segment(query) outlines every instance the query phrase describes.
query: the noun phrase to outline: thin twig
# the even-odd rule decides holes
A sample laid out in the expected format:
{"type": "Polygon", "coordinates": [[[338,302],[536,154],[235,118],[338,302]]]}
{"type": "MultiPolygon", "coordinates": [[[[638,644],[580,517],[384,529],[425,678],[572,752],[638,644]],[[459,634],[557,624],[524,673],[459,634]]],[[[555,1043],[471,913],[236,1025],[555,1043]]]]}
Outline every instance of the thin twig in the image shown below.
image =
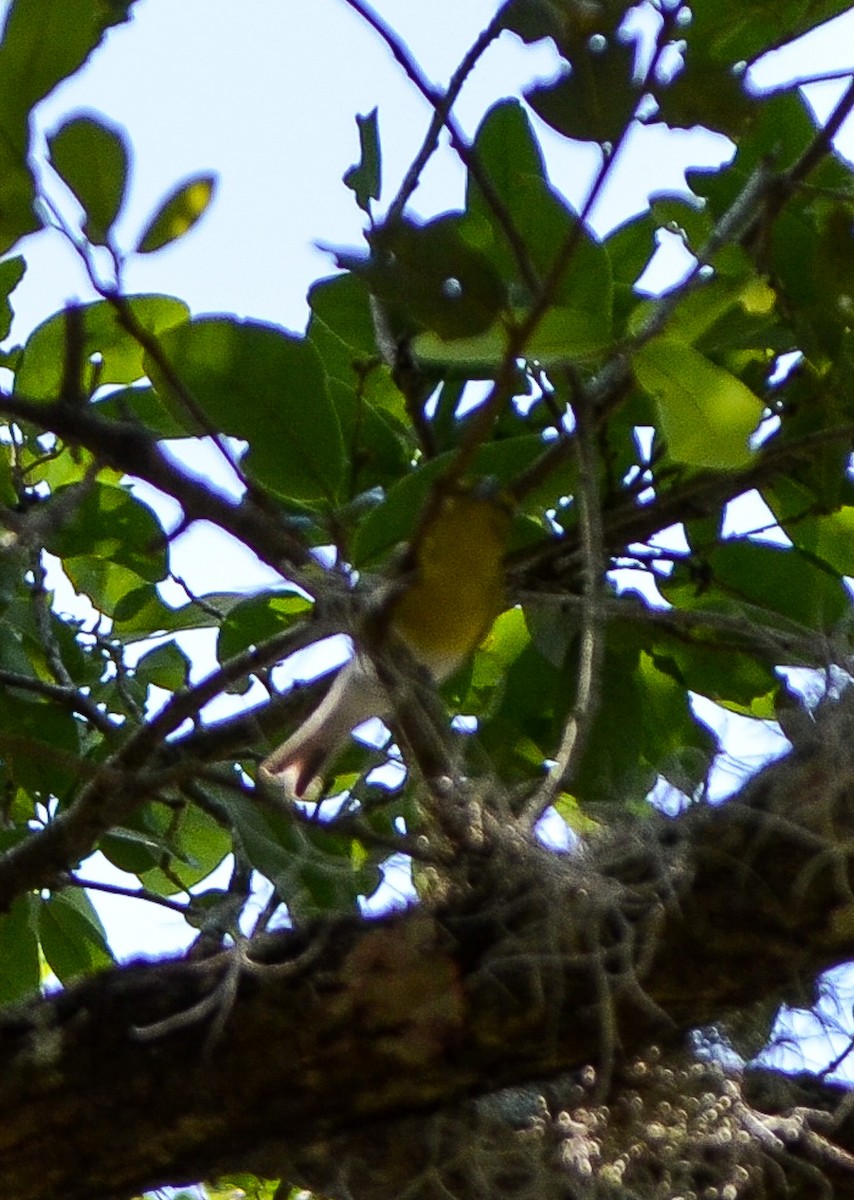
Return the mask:
{"type": "Polygon", "coordinates": [[[576,404],[576,449],[578,469],[578,486],[576,491],[583,567],[582,578],[580,649],[575,701],[566,721],[557,753],[544,781],[525,805],[521,820],[526,829],[531,829],[553,803],[561,789],[566,786],[582,755],[599,704],[599,680],[603,649],[603,612],[601,604],[606,560],[598,482],[599,465],[595,445],[595,428],[582,397],[576,404]]]}
{"type": "Polygon", "coordinates": [[[527,249],[505,205],[494,189],[488,175],[484,172],[477,157],[445,103],[445,94],[429,82],[401,39],[364,0],[342,0],[363,18],[384,42],[411,82],[437,114],[442,113],[442,123],[448,132],[452,147],[483,193],[487,204],[500,225],[527,285],[534,291],[539,285],[527,249]]]}
{"type": "MultiPolygon", "coordinates": [[[[849,647],[841,642],[837,654],[828,635],[813,632],[789,620],[779,617],[782,628],[773,630],[750,618],[749,614],[737,615],[705,610],[685,610],[673,608],[655,608],[626,595],[618,597],[602,595],[599,603],[604,619],[642,622],[662,627],[675,637],[690,644],[690,634],[695,631],[702,636],[704,648],[731,653],[761,653],[769,663],[822,668],[833,662],[846,665],[850,657],[849,647]],[[709,632],[719,634],[728,639],[711,643],[706,640],[709,632]]],[[[514,592],[514,598],[527,608],[552,607],[581,611],[583,597],[562,593],[550,593],[539,591],[514,592]]]]}
{"type": "Polygon", "coordinates": [[[425,166],[437,148],[440,134],[455,103],[464,85],[475,66],[486,50],[504,28],[505,15],[503,11],[499,11],[480,34],[466,54],[451,78],[441,101],[434,104],[434,114],[422,145],[409,168],[397,194],[389,207],[386,217],[386,221],[395,221],[401,217],[408,201],[416,189],[425,166]]]}
{"type": "Polygon", "coordinates": [[[87,721],[103,735],[114,736],[120,727],[87,696],[74,685],[53,684],[48,681],[27,677],[6,669],[0,669],[0,685],[24,691],[47,698],[69,711],[85,717],[87,721]]]}
{"type": "Polygon", "coordinates": [[[158,894],[141,887],[136,889],[106,882],[82,878],[78,875],[72,874],[68,876],[68,883],[85,889],[135,900],[139,900],[158,905],[180,914],[186,918],[189,905],[158,894]]]}

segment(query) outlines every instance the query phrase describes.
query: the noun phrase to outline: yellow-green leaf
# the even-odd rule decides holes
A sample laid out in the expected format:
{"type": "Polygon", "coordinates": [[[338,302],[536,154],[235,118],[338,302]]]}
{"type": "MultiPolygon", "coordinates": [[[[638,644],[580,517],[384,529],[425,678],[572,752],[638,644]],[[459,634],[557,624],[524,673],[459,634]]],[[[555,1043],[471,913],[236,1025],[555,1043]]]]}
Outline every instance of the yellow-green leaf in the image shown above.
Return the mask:
{"type": "Polygon", "coordinates": [[[138,253],[150,253],[160,249],[181,237],[195,224],[210,204],[216,184],[216,177],[211,174],[200,174],[180,185],[162,203],[141,235],[136,249],[138,253]]]}
{"type": "Polygon", "coordinates": [[[716,365],[692,347],[674,339],[659,336],[644,345],[634,355],[635,374],[641,386],[657,404],[662,430],[672,460],[699,468],[734,469],[748,462],[752,453],[747,441],[761,418],[762,404],[752,391],[731,373],[716,365]]]}

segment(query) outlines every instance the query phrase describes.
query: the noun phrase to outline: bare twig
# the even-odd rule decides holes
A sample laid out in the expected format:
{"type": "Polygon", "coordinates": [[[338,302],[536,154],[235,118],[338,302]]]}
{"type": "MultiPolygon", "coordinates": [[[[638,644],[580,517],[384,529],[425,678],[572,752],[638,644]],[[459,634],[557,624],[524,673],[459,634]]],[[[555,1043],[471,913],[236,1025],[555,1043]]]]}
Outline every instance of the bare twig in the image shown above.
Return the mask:
{"type": "Polygon", "coordinates": [[[599,676],[603,651],[602,626],[603,622],[602,595],[606,562],[598,481],[599,465],[596,453],[594,427],[582,395],[576,405],[576,449],[578,468],[578,484],[576,500],[578,506],[582,564],[581,626],[578,677],[575,700],[566,721],[557,753],[544,781],[525,805],[522,815],[523,826],[532,828],[566,785],[578,763],[598,707],[599,676]]]}
{"type": "Polygon", "coordinates": [[[343,0],[346,4],[360,15],[380,37],[418,91],[441,117],[442,123],[448,132],[451,144],[461,161],[483,192],[486,202],[500,224],[523,277],[532,291],[537,289],[538,282],[527,248],[503,202],[496,192],[488,176],[481,167],[476,155],[452,115],[444,93],[429,82],[401,39],[364,0],[343,0]]]}
{"type": "Polygon", "coordinates": [[[76,874],[72,874],[67,877],[70,885],[107,894],[155,904],[186,917],[189,906],[184,902],[177,901],[169,897],[163,896],[143,887],[132,888],[97,880],[87,879],[76,874]]]}
{"type": "Polygon", "coordinates": [[[504,24],[504,12],[499,11],[475,41],[452,76],[441,100],[434,103],[434,114],[423,143],[407,172],[397,194],[388,209],[386,220],[393,221],[400,218],[408,201],[418,185],[422,171],[437,148],[439,136],[462,89],[477,62],[489,46],[502,31],[504,24]]]}

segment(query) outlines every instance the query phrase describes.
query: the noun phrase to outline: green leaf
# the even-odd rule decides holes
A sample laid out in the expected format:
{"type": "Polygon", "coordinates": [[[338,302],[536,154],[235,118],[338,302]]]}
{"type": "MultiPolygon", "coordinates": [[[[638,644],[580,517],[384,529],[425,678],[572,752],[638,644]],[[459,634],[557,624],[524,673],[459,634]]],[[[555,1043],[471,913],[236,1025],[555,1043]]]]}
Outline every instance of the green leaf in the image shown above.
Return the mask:
{"type": "Polygon", "coordinates": [[[145,823],[148,809],[130,816],[127,825],[115,826],[99,840],[98,848],[108,861],[121,870],[140,877],[146,872],[152,871],[163,857],[165,849],[161,838],[155,836],[146,828],[145,823]]]}
{"type": "Polygon", "coordinates": [[[780,478],[773,486],[763,489],[763,496],[786,534],[799,549],[823,562],[841,575],[854,576],[854,506],[842,505],[837,511],[829,513],[816,512],[816,499],[812,491],[801,486],[794,480],[780,478]]]}
{"type": "Polygon", "coordinates": [[[640,95],[633,77],[635,51],[633,45],[615,37],[604,41],[589,39],[573,49],[571,57],[571,73],[560,78],[557,82],[540,85],[525,92],[525,98],[539,116],[564,137],[602,143],[616,141],[632,118],[640,95]]]}
{"type": "Polygon", "coordinates": [[[85,892],[78,888],[70,888],[64,891],[53,893],[38,906],[38,934],[45,960],[61,983],[65,983],[111,965],[113,961],[103,927],[91,902],[85,892]]]}
{"type": "Polygon", "coordinates": [[[16,256],[0,262],[0,342],[8,337],[12,325],[13,310],[8,298],[23,277],[26,269],[26,263],[23,256],[16,256]]]}
{"type": "Polygon", "coordinates": [[[827,632],[848,615],[850,603],[844,583],[838,574],[795,548],[787,548],[747,539],[728,539],[702,552],[699,572],[696,563],[676,566],[670,578],[658,582],[665,599],[676,606],[693,610],[706,608],[717,602],[722,610],[743,613],[758,624],[780,627],[775,614],[804,628],[827,632]]]}
{"type": "Polygon", "coordinates": [[[46,548],[65,561],[87,558],[125,568],[133,573],[139,581],[157,582],[165,578],[167,571],[167,555],[164,534],[158,520],[150,508],[127,488],[95,483],[90,486],[83,484],[57,490],[52,500],[63,512],[65,520],[59,527],[51,530],[45,540],[46,548]]]}
{"type": "Polygon", "coordinates": [[[381,156],[378,125],[378,111],[375,107],[369,114],[355,116],[359,132],[361,153],[359,163],[348,170],[343,177],[344,183],[354,192],[357,203],[362,210],[369,214],[371,208],[370,201],[379,199],[381,188],[381,156]]]}
{"type": "Polygon", "coordinates": [[[145,254],[154,252],[177,240],[190,230],[205,212],[211,202],[216,184],[216,176],[204,172],[189,179],[177,187],[161,204],[140,236],[136,248],[137,253],[145,254]]]}
{"type": "Polygon", "coordinates": [[[191,664],[187,656],[173,640],[149,650],[138,662],[135,669],[137,677],[145,682],[171,692],[179,691],[188,685],[190,676],[191,664]]]}
{"type": "MultiPolygon", "coordinates": [[[[611,334],[613,288],[607,251],[583,225],[546,177],[541,152],[524,109],[516,101],[505,101],[491,108],[475,136],[474,151],[481,168],[488,175],[491,186],[524,246],[530,266],[540,282],[545,281],[560,267],[557,277],[552,280],[551,299],[555,306],[586,313],[597,340],[605,342],[611,334]]],[[[533,301],[526,275],[509,240],[504,223],[496,217],[492,200],[484,195],[476,176],[468,174],[466,206],[471,230],[477,230],[479,249],[490,258],[508,284],[513,311],[533,301]]]]}
{"type": "Polygon", "coordinates": [[[114,626],[114,633],[123,642],[128,644],[145,637],[183,630],[217,628],[232,606],[244,600],[245,593],[211,593],[199,598],[201,603],[192,602],[173,608],[163,602],[155,588],[144,596],[143,603],[132,608],[124,607],[114,626]]]}
{"type": "Polygon", "coordinates": [[[34,213],[35,185],[28,161],[29,147],[29,119],[32,108],[61,81],[75,72],[99,44],[108,29],[127,20],[132,0],[112,0],[96,3],[91,0],[14,0],[8,7],[0,51],[0,127],[4,131],[0,143],[0,254],[23,236],[40,227],[34,213]]]}
{"type": "Polygon", "coordinates": [[[64,559],[63,567],[76,592],[87,596],[97,610],[107,616],[121,621],[122,612],[133,608],[151,593],[139,575],[128,567],[94,556],[85,555],[64,559]]]}
{"type": "MultiPolygon", "coordinates": [[[[738,638],[730,634],[723,636],[715,630],[712,623],[705,629],[700,621],[688,634],[674,633],[671,637],[661,629],[657,629],[652,654],[656,668],[669,674],[683,686],[731,709],[749,711],[755,700],[774,691],[779,681],[772,663],[763,661],[746,636],[740,646],[738,638]]],[[[738,612],[738,606],[731,603],[722,604],[718,595],[711,597],[700,597],[692,607],[693,612],[707,610],[714,615],[738,612]]]]}
{"type": "Polygon", "coordinates": [[[160,864],[139,874],[141,881],[150,890],[166,896],[188,889],[209,876],[232,849],[231,836],[221,823],[196,804],[186,804],[177,810],[161,805],[150,805],[148,818],[154,831],[164,846],[160,864]]]}
{"type": "MultiPolygon", "coordinates": [[[[597,358],[610,344],[610,327],[601,320],[601,314],[582,307],[561,306],[548,308],[524,346],[524,357],[547,368],[597,358]]],[[[469,378],[489,378],[495,375],[507,355],[508,330],[502,320],[477,336],[446,340],[430,332],[417,335],[412,341],[413,351],[421,366],[469,378]]]]}
{"type": "MultiPolygon", "coordinates": [[[[113,305],[105,300],[81,307],[84,357],[88,364],[96,355],[96,362],[89,369],[91,386],[131,383],[144,377],[143,348],[123,326],[113,305]]],[[[55,400],[59,395],[63,380],[67,326],[65,313],[59,313],[49,318],[34,330],[25,344],[15,381],[15,393],[32,400],[55,400]]],[[[149,295],[128,297],[126,303],[133,317],[147,332],[156,336],[187,319],[190,311],[183,302],[168,296],[149,295]]]]}
{"type": "Polygon", "coordinates": [[[579,770],[572,783],[572,791],[583,803],[616,802],[626,807],[642,802],[658,773],[679,773],[681,786],[689,791],[702,781],[717,745],[706,728],[693,717],[686,688],[658,668],[653,658],[643,648],[648,632],[620,625],[606,645],[600,680],[602,699],[586,744],[579,770]]]}
{"type": "Polygon", "coordinates": [[[466,337],[481,332],[489,326],[505,303],[505,290],[501,278],[487,257],[468,240],[465,221],[459,214],[449,214],[420,225],[402,218],[379,228],[371,234],[372,254],[366,262],[339,255],[339,262],[367,280],[372,291],[395,313],[400,311],[403,331],[407,332],[406,323],[433,330],[444,338],[466,337]]]}
{"type": "Polygon", "coordinates": [[[279,591],[254,596],[243,600],[234,606],[220,625],[217,646],[217,656],[220,662],[224,662],[303,620],[312,609],[312,602],[300,593],[279,591]]]}
{"type": "Polygon", "coordinates": [[[108,29],[127,21],[133,0],[105,0],[95,3],[90,0],[13,0],[9,7],[0,48],[0,106],[10,111],[14,106],[22,117],[38,99],[42,99],[63,79],[74,73],[101,42],[108,29]]]}
{"type": "Polygon", "coordinates": [[[37,993],[40,985],[40,965],[35,913],[36,899],[33,895],[25,894],[16,898],[7,912],[0,914],[0,1006],[5,1006],[27,998],[37,993]]]}
{"type": "MultiPolygon", "coordinates": [[[[752,317],[766,320],[773,314],[776,298],[774,290],[755,271],[736,276],[717,276],[689,291],[674,304],[665,328],[664,336],[693,346],[705,339],[732,312],[735,328],[741,328],[750,325],[751,335],[758,332],[751,322],[752,317]]],[[[629,324],[630,332],[637,333],[642,329],[650,313],[655,311],[655,302],[638,305],[629,324]]]]}
{"type": "Polygon", "coordinates": [[[220,799],[234,821],[235,833],[253,865],[273,883],[297,920],[343,909],[356,910],[360,897],[373,893],[379,881],[377,865],[366,861],[361,853],[354,855],[354,839],[318,825],[312,826],[285,819],[280,813],[261,808],[258,803],[237,794],[222,792],[220,799]]]}
{"type": "Polygon", "coordinates": [[[730,469],[745,465],[753,455],[747,440],[757,427],[762,414],[762,403],[738,378],[714,364],[689,345],[669,337],[656,337],[640,347],[634,354],[634,370],[639,383],[657,404],[663,433],[671,459],[691,466],[730,469]]]}
{"type": "Polygon", "coordinates": [[[415,448],[408,416],[400,389],[394,384],[389,367],[377,356],[377,338],[371,313],[369,292],[362,280],[348,273],[317,281],[309,291],[309,302],[312,313],[307,332],[308,339],[319,353],[328,382],[329,395],[341,425],[344,443],[349,449],[352,494],[359,494],[375,487],[387,487],[406,470],[415,448]]]}
{"type": "Polygon", "coordinates": [[[690,9],[693,20],[683,28],[683,36],[687,37],[689,57],[694,45],[701,46],[708,57],[718,62],[730,64],[753,60],[765,50],[793,40],[834,16],[848,10],[851,5],[844,0],[803,0],[782,4],[777,0],[754,0],[749,5],[737,0],[693,0],[690,9]]]}
{"type": "Polygon", "coordinates": [[[162,397],[151,386],[135,386],[118,389],[94,401],[96,415],[109,419],[125,421],[138,421],[148,432],[164,438],[178,438],[186,435],[188,423],[179,419],[163,401],[162,397]]]}
{"type": "MultiPolygon", "coordinates": [[[[251,476],[281,496],[297,501],[335,501],[347,476],[348,467],[339,421],[331,404],[319,357],[310,342],[268,325],[221,318],[201,318],[163,333],[160,343],[175,372],[207,416],[210,427],[247,441],[250,447],[242,464],[251,476]]],[[[175,408],[182,404],[154,363],[147,363],[149,375],[175,408]]],[[[186,414],[188,426],[203,434],[192,414],[186,414]]]]}
{"type": "Polygon", "coordinates": [[[593,34],[612,34],[624,18],[626,6],[623,0],[604,0],[594,5],[573,0],[505,0],[502,16],[502,25],[529,43],[551,36],[561,49],[570,52],[580,45],[585,45],[593,34]]]}
{"type": "Polygon", "coordinates": [[[79,116],[65,122],[54,135],[48,138],[49,155],[53,166],[68,185],[80,203],[86,216],[84,231],[88,239],[95,244],[105,244],[124,200],[128,169],[128,151],[123,133],[117,128],[93,116],[79,116]]]}
{"type": "Polygon", "coordinates": [[[11,778],[19,786],[45,800],[51,795],[61,796],[80,780],[79,762],[81,726],[71,714],[46,701],[31,702],[18,692],[4,688],[0,693],[0,753],[11,778]]]}
{"type": "Polygon", "coordinates": [[[654,93],[659,106],[658,116],[672,128],[692,128],[696,126],[726,134],[734,138],[740,134],[753,116],[759,101],[745,90],[742,72],[736,72],[730,63],[718,63],[706,51],[706,44],[694,41],[686,57],[685,66],[677,78],[655,88],[654,93]]]}

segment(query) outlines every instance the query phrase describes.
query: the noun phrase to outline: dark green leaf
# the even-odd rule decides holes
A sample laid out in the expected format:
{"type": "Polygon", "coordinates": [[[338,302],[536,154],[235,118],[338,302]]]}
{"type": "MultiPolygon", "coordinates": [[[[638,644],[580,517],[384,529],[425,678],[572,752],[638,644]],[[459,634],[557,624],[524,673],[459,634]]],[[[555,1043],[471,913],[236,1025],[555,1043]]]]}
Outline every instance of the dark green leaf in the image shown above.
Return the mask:
{"type": "Polygon", "coordinates": [[[13,0],[8,8],[0,51],[0,127],[4,131],[0,143],[0,253],[4,252],[21,237],[39,227],[33,208],[35,188],[28,161],[29,145],[29,120],[31,109],[62,80],[75,72],[99,44],[108,28],[126,21],[133,0],[111,0],[104,2],[89,0],[13,0]]]}
{"type": "Polygon", "coordinates": [[[370,214],[370,201],[379,199],[381,188],[381,156],[378,125],[378,111],[375,107],[367,116],[357,115],[356,120],[359,131],[361,153],[358,165],[352,167],[344,174],[344,183],[354,192],[359,208],[370,214]]]}
{"type": "Polygon", "coordinates": [[[0,340],[4,340],[9,334],[11,327],[13,312],[9,297],[23,277],[26,269],[26,264],[23,256],[16,256],[0,262],[0,340]]]}
{"type": "Polygon", "coordinates": [[[736,63],[753,60],[764,51],[792,40],[851,7],[845,0],[797,0],[793,3],[782,4],[777,0],[754,0],[749,5],[737,0],[691,0],[691,21],[681,30],[687,38],[689,56],[694,45],[701,46],[710,59],[723,63],[736,63]]]}
{"type": "Polygon", "coordinates": [[[525,92],[525,98],[537,114],[559,133],[568,138],[604,143],[616,141],[632,118],[640,97],[638,87],[633,77],[634,47],[615,37],[602,43],[596,40],[579,45],[572,53],[571,73],[552,83],[540,85],[525,92]]]}
{"type": "Polygon", "coordinates": [[[548,37],[552,38],[560,48],[570,53],[579,46],[585,46],[593,34],[611,35],[625,16],[626,5],[623,0],[607,0],[593,5],[585,0],[506,0],[502,16],[503,26],[529,43],[548,37]]]}
{"type": "MultiPolygon", "coordinates": [[[[220,318],[201,318],[162,335],[161,346],[179,378],[210,421],[209,427],[246,440],[250,446],[242,464],[251,476],[280,495],[296,501],[335,501],[346,478],[347,466],[339,421],[330,401],[319,357],[309,342],[268,325],[220,318]]],[[[153,362],[145,365],[158,388],[180,412],[180,402],[153,362]]],[[[190,428],[202,433],[192,413],[185,413],[190,428]]]]}
{"type": "Polygon", "coordinates": [[[487,329],[505,303],[505,291],[499,275],[486,257],[468,242],[465,222],[458,215],[446,215],[421,226],[403,219],[381,227],[372,234],[372,255],[363,265],[347,260],[352,270],[366,279],[374,293],[394,312],[399,311],[411,327],[429,328],[445,339],[470,336],[487,329]]]}
{"type": "Polygon", "coordinates": [[[67,983],[75,979],[111,965],[113,961],[102,925],[89,898],[83,890],[74,888],[52,894],[38,906],[38,926],[39,938],[46,961],[60,982],[67,983]]]}
{"type": "Polygon", "coordinates": [[[46,800],[50,795],[62,795],[80,779],[79,755],[81,727],[70,713],[46,701],[33,701],[11,690],[0,692],[0,753],[10,775],[17,785],[46,800]]]}
{"type": "Polygon", "coordinates": [[[53,166],[68,185],[80,203],[86,216],[84,231],[92,243],[105,244],[124,200],[128,169],[128,151],[123,133],[117,128],[94,116],[79,116],[64,123],[55,134],[48,138],[49,155],[53,166]]]}
{"type": "Polygon", "coordinates": [[[584,314],[588,329],[600,345],[611,337],[612,283],[606,250],[578,223],[578,218],[546,179],[541,153],[524,110],[517,102],[507,101],[492,107],[477,132],[474,148],[477,158],[519,239],[524,243],[529,271],[524,270],[507,234],[506,223],[496,218],[494,206],[470,172],[467,189],[467,211],[472,229],[478,230],[478,245],[510,283],[510,300],[514,311],[525,307],[532,299],[528,284],[531,270],[541,283],[550,279],[550,297],[553,305],[584,314]]]}
{"type": "Polygon", "coordinates": [[[705,54],[698,54],[696,43],[688,54],[685,68],[675,80],[655,89],[655,95],[659,105],[658,116],[669,126],[675,128],[690,128],[698,126],[736,137],[741,133],[752,117],[758,101],[746,91],[742,73],[733,71],[731,64],[721,64],[705,54]]]}

